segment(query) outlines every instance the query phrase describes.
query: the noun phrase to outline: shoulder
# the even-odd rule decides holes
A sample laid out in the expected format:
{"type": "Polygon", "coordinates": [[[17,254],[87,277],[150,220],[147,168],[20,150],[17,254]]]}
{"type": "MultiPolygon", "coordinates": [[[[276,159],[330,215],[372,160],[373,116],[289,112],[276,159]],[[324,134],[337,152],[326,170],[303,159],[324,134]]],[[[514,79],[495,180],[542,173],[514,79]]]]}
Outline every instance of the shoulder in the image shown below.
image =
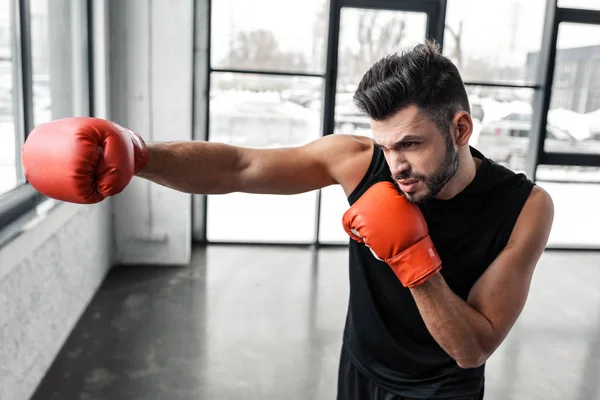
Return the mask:
{"type": "Polygon", "coordinates": [[[330,134],[318,139],[319,142],[325,143],[328,145],[333,145],[337,146],[340,150],[344,151],[357,152],[364,151],[372,148],[373,142],[371,138],[364,136],[344,134],[330,134]]]}
{"type": "Polygon", "coordinates": [[[540,254],[546,246],[551,230],[554,218],[554,204],[550,195],[542,188],[536,185],[532,189],[518,218],[508,244],[509,247],[516,247],[532,254],[540,254]]]}
{"type": "Polygon", "coordinates": [[[536,185],[524,173],[517,173],[505,167],[482,155],[479,155],[482,160],[482,165],[479,178],[478,189],[481,193],[488,197],[491,205],[505,216],[514,222],[531,195],[536,185]]]}
{"type": "Polygon", "coordinates": [[[337,183],[341,185],[347,196],[356,188],[367,172],[372,160],[374,147],[372,139],[362,136],[339,134],[333,134],[319,139],[319,150],[322,161],[332,177],[337,183]]]}
{"type": "MultiPolygon", "coordinates": [[[[539,186],[535,185],[532,189],[530,195],[529,195],[521,213],[518,223],[522,221],[531,222],[535,223],[538,228],[542,225],[543,226],[549,228],[554,217],[554,204],[552,198],[549,193],[539,186]]],[[[524,222],[522,225],[526,225],[524,222]]]]}

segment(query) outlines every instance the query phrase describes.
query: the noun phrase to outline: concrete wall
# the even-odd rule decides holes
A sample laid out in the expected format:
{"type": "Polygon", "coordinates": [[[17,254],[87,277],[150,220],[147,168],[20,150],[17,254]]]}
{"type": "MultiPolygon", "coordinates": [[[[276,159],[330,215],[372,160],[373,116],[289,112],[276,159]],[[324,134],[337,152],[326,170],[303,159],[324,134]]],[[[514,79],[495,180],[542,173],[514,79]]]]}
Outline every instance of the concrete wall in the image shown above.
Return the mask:
{"type": "MultiPolygon", "coordinates": [[[[109,0],[110,40],[110,114],[112,120],[136,131],[148,142],[158,141],[192,140],[192,128],[194,16],[193,0],[140,0],[133,1],[109,0]]],[[[191,254],[191,195],[177,192],[141,179],[135,178],[125,191],[114,199],[115,253],[117,264],[187,264],[191,254]]]]}
{"type": "Polygon", "coordinates": [[[44,220],[0,249],[0,399],[27,400],[32,394],[105,276],[111,264],[110,221],[110,201],[93,207],[68,204],[62,204],[52,210],[44,220]]]}
{"type": "MultiPolygon", "coordinates": [[[[32,212],[21,221],[3,229],[3,233],[18,229],[22,233],[0,247],[0,399],[25,400],[31,396],[104,278],[112,263],[112,241],[111,200],[91,207],[50,201],[38,207],[46,212],[32,212]]],[[[87,77],[86,52],[86,35],[84,2],[59,0],[51,2],[54,8],[40,12],[48,14],[49,46],[61,50],[50,54],[52,119],[72,115],[88,115],[87,93],[85,89],[87,77]],[[54,15],[55,11],[66,12],[67,19],[54,15]],[[72,51],[74,46],[81,46],[77,51],[72,51]]],[[[105,2],[101,0],[92,2],[99,18],[94,35],[105,35],[102,20],[105,2]]],[[[99,116],[106,117],[106,97],[96,96],[94,102],[99,116]]],[[[106,75],[100,67],[95,85],[106,85],[106,75]]],[[[106,50],[102,46],[94,50],[95,55],[101,59],[106,50]]]]}
{"type": "MultiPolygon", "coordinates": [[[[100,204],[89,206],[49,202],[54,208],[37,219],[37,223],[0,248],[0,399],[25,400],[31,396],[112,265],[145,263],[187,264],[191,253],[191,195],[176,192],[136,178],[125,192],[100,204]]],[[[53,118],[69,115],[85,115],[88,104],[77,90],[81,81],[87,79],[87,69],[76,70],[78,63],[87,50],[69,51],[67,44],[82,45],[87,34],[93,34],[96,46],[93,50],[95,94],[93,104],[96,116],[110,119],[136,130],[148,141],[190,140],[193,136],[192,119],[194,40],[194,0],[141,0],[137,1],[101,0],[92,2],[95,14],[93,32],[79,32],[79,36],[61,42],[60,37],[83,27],[81,19],[85,2],[57,0],[56,9],[71,12],[68,25],[55,17],[50,25],[57,25],[50,38],[52,43],[62,43],[59,57],[51,57],[51,62],[62,63],[66,68],[52,68],[53,118]]]]}

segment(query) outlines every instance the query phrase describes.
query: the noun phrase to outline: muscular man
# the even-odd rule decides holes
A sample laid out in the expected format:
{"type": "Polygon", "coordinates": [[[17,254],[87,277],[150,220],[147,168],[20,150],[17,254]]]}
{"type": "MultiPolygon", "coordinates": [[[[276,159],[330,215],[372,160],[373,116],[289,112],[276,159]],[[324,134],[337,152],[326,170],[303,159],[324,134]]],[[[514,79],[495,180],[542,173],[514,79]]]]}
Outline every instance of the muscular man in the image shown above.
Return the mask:
{"type": "Polygon", "coordinates": [[[355,94],[356,105],[370,117],[373,139],[344,135],[330,135],[299,147],[275,149],[251,149],[217,143],[191,142],[144,143],[138,135],[109,121],[87,118],[72,118],[51,122],[33,131],[23,149],[23,162],[28,179],[40,192],[65,201],[93,203],[122,191],[134,175],[183,192],[205,194],[240,192],[290,195],[340,184],[350,204],[341,222],[350,237],[350,296],[339,367],[338,399],[483,399],[485,363],[503,341],[524,307],[536,263],[547,243],[553,217],[553,204],[548,194],[525,177],[496,164],[468,144],[473,128],[466,91],[456,68],[430,41],[400,55],[393,55],[380,60],[364,76],[355,94]]]}

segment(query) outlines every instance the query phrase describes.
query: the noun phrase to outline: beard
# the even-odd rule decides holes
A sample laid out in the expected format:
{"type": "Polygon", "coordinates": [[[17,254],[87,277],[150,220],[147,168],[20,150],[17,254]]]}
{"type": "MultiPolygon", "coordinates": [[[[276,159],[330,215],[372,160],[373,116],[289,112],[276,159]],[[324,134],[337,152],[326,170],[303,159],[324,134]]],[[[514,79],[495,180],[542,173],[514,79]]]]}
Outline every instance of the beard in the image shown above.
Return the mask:
{"type": "Polygon", "coordinates": [[[456,173],[459,165],[459,157],[458,152],[452,144],[451,139],[447,136],[446,145],[446,152],[439,166],[432,174],[428,175],[407,171],[401,174],[393,176],[394,180],[399,191],[403,194],[410,204],[421,204],[431,200],[438,194],[456,173]],[[425,188],[423,192],[411,194],[405,193],[398,187],[396,180],[417,180],[424,183],[425,188]]]}

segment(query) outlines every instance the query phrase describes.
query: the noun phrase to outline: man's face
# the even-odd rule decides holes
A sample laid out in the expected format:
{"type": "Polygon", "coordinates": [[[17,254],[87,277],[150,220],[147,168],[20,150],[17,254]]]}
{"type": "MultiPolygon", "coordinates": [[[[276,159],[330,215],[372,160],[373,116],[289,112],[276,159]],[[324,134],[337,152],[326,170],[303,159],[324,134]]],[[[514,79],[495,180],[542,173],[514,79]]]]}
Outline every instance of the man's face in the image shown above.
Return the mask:
{"type": "Polygon", "coordinates": [[[430,118],[420,112],[416,106],[410,106],[401,110],[393,116],[383,121],[372,121],[371,125],[376,145],[382,148],[393,178],[401,192],[403,192],[408,201],[414,204],[426,202],[437,195],[455,174],[458,168],[459,161],[458,152],[451,137],[441,132],[430,118]]]}

